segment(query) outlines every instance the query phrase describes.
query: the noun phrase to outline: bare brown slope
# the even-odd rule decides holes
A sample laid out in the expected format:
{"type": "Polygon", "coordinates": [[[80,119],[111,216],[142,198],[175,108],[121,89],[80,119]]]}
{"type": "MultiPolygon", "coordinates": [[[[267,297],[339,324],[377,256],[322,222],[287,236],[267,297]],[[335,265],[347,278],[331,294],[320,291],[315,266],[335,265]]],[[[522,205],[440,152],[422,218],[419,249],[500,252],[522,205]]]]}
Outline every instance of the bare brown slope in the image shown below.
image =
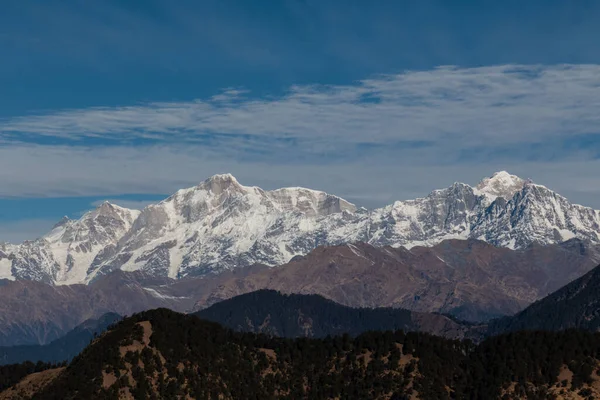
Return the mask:
{"type": "Polygon", "coordinates": [[[205,307],[218,301],[259,289],[273,289],[285,293],[318,294],[342,304],[355,307],[400,307],[415,311],[448,313],[462,319],[480,320],[500,315],[514,314],[533,302],[587,272],[600,262],[599,249],[575,240],[560,245],[534,246],[518,251],[497,247],[478,241],[448,240],[432,248],[419,247],[410,249],[378,248],[364,244],[319,248],[280,267],[252,266],[202,278],[192,278],[176,281],[165,278],[150,278],[140,273],[115,272],[99,279],[88,286],[78,285],[57,287],[30,281],[5,282],[0,288],[0,346],[22,344],[44,344],[62,335],[87,319],[96,318],[107,312],[129,315],[135,312],[163,306],[178,311],[189,311],[205,307]]]}
{"type": "Polygon", "coordinates": [[[20,400],[29,398],[49,384],[55,379],[64,371],[65,367],[59,367],[61,368],[50,369],[43,371],[34,373],[27,376],[16,385],[0,393],[0,400],[20,400]]]}
{"type": "Polygon", "coordinates": [[[473,240],[449,240],[431,248],[419,247],[411,249],[378,248],[365,244],[359,244],[317,248],[306,256],[296,258],[286,265],[268,270],[260,270],[245,277],[225,280],[214,290],[202,296],[196,304],[196,308],[202,308],[224,299],[259,289],[272,289],[287,293],[318,294],[342,304],[355,307],[401,307],[415,311],[448,313],[467,320],[479,320],[501,315],[514,314],[533,302],[590,270],[600,259],[598,249],[579,242],[548,246],[534,246],[518,251],[495,247],[484,242],[473,240]]]}
{"type": "Polygon", "coordinates": [[[66,332],[85,320],[98,317],[107,312],[116,312],[121,315],[129,315],[135,312],[162,306],[182,310],[186,299],[159,298],[154,290],[158,290],[154,284],[145,290],[140,281],[130,274],[116,273],[93,285],[54,286],[32,281],[21,281],[11,282],[1,287],[0,294],[0,346],[8,346],[24,344],[45,344],[61,336],[66,332]]]}

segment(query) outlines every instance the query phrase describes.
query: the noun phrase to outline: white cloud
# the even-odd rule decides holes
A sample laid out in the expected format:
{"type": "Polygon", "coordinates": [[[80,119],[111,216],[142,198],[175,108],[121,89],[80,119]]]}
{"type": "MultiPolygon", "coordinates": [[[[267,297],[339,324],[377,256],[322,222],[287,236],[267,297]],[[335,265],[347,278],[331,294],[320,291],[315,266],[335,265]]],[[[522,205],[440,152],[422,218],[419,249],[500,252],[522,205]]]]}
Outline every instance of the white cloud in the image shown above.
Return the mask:
{"type": "Polygon", "coordinates": [[[432,189],[444,187],[455,181],[473,183],[501,168],[549,186],[577,202],[600,208],[600,163],[593,145],[560,148],[562,142],[600,134],[600,65],[564,66],[504,66],[473,68],[446,67],[432,70],[377,77],[346,86],[293,86],[285,96],[257,99],[240,89],[230,89],[207,100],[175,103],[155,103],[131,107],[82,109],[0,120],[0,197],[91,196],[111,197],[125,193],[167,194],[196,183],[215,173],[232,172],[244,184],[270,188],[301,185],[334,193],[369,207],[427,194],[432,189]],[[32,144],[41,136],[56,137],[69,145],[32,144]],[[545,145],[534,157],[527,157],[531,143],[545,145]],[[91,145],[90,137],[101,138],[111,145],[91,145]],[[132,139],[152,138],[151,142],[130,146],[132,139]]]}
{"type": "Polygon", "coordinates": [[[304,186],[327,191],[368,207],[379,206],[400,199],[408,199],[425,195],[434,189],[448,186],[457,180],[473,184],[495,171],[504,169],[548,186],[575,201],[600,208],[600,160],[548,162],[490,162],[475,165],[470,164],[441,165],[433,163],[420,163],[413,160],[380,160],[375,154],[359,163],[348,161],[327,165],[313,164],[271,164],[254,161],[243,161],[217,154],[200,147],[106,147],[93,149],[38,145],[0,148],[0,197],[97,196],[108,198],[124,193],[169,194],[181,188],[192,186],[216,173],[231,172],[245,185],[255,185],[270,189],[286,186],[304,186]]]}
{"type": "Polygon", "coordinates": [[[101,138],[118,142],[138,138],[165,142],[180,141],[185,142],[202,140],[211,135],[244,135],[248,137],[275,139],[293,138],[316,145],[330,143],[385,143],[402,140],[448,141],[467,140],[472,143],[489,144],[532,142],[572,134],[598,133],[600,122],[600,65],[523,66],[506,65],[475,68],[442,67],[426,71],[408,71],[400,74],[380,76],[345,86],[323,85],[294,86],[283,96],[258,99],[246,96],[245,91],[232,89],[208,99],[189,102],[153,103],[128,107],[107,107],[58,111],[51,114],[26,116],[0,121],[0,134],[15,139],[15,135],[43,135],[79,140],[86,138],[101,138]]]}

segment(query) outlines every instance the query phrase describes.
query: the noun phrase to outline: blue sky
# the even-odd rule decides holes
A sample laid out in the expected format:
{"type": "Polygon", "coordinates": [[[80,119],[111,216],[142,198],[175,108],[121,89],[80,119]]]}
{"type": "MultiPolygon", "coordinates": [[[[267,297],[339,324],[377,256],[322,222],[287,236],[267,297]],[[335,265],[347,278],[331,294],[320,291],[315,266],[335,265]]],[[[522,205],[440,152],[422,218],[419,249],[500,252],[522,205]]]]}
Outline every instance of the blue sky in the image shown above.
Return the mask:
{"type": "Polygon", "coordinates": [[[600,3],[593,1],[308,1],[47,1],[5,0],[0,19],[0,241],[38,237],[64,214],[76,217],[105,198],[126,206],[140,207],[219,172],[232,172],[242,183],[270,188],[301,185],[328,191],[369,207],[422,195],[458,180],[473,183],[501,168],[550,186],[577,203],[600,208],[600,56],[600,3]]]}

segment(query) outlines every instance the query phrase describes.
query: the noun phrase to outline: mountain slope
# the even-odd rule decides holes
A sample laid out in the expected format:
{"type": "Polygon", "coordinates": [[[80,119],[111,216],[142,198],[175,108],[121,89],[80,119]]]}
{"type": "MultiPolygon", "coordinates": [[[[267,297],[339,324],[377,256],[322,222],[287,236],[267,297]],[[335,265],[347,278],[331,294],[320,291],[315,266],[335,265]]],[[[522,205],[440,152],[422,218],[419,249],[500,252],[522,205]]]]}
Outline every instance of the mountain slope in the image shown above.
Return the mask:
{"type": "Polygon", "coordinates": [[[34,280],[57,284],[88,283],[119,268],[126,271],[141,270],[158,277],[180,278],[205,275],[255,264],[274,266],[284,264],[296,256],[303,256],[318,247],[363,242],[376,246],[406,247],[431,246],[448,239],[479,239],[500,247],[523,249],[533,244],[555,244],[576,238],[595,244],[600,243],[600,211],[569,203],[567,199],[546,188],[501,171],[483,180],[475,188],[458,182],[448,188],[434,191],[424,198],[397,202],[371,211],[357,207],[338,197],[322,192],[301,188],[287,188],[270,191],[244,186],[229,174],[215,175],[197,186],[179,191],[167,199],[140,211],[128,210],[106,203],[77,221],[63,221],[49,234],[38,240],[17,245],[0,244],[0,278],[34,280]]]}
{"type": "Polygon", "coordinates": [[[428,313],[433,312],[449,314],[462,320],[477,322],[500,316],[511,315],[584,274],[600,263],[600,248],[574,239],[561,245],[535,246],[520,250],[500,248],[475,240],[457,240],[445,241],[433,247],[415,247],[411,249],[379,248],[364,244],[321,247],[280,267],[274,268],[258,265],[250,266],[201,277],[190,277],[177,280],[151,276],[140,271],[132,272],[116,271],[98,278],[88,285],[54,285],[31,281],[0,281],[0,346],[46,344],[62,336],[87,319],[94,319],[109,311],[124,315],[159,307],[165,307],[182,312],[198,310],[238,295],[262,289],[272,289],[284,293],[317,294],[343,305],[354,307],[393,307],[428,313]]]}
{"type": "Polygon", "coordinates": [[[232,175],[216,175],[196,187],[179,191],[164,201],[145,208],[110,258],[93,262],[90,273],[92,278],[99,272],[104,273],[115,269],[132,270],[143,269],[156,275],[174,278],[220,271],[226,268],[261,263],[272,265],[284,263],[295,255],[301,254],[319,244],[313,237],[333,232],[337,226],[345,227],[347,218],[356,219],[352,214],[356,209],[353,205],[339,198],[320,192],[299,188],[289,188],[268,192],[256,187],[242,187],[232,175]]]}
{"type": "Polygon", "coordinates": [[[57,339],[46,345],[39,345],[0,347],[0,365],[22,363],[26,361],[36,362],[40,361],[45,362],[55,362],[69,361],[83,350],[97,334],[104,332],[110,325],[122,318],[116,313],[108,313],[95,320],[88,320],[76,327],[65,335],[57,339]]]}
{"type": "Polygon", "coordinates": [[[124,208],[105,202],[97,208],[83,215],[80,219],[75,221],[64,218],[57,224],[51,232],[39,239],[26,242],[18,246],[12,246],[4,245],[5,249],[0,252],[0,264],[10,265],[10,276],[4,276],[24,280],[32,280],[50,283],[71,284],[85,282],[87,275],[87,271],[90,265],[99,253],[106,253],[129,231],[140,212],[124,208]]]}
{"type": "Polygon", "coordinates": [[[63,335],[88,319],[96,319],[108,312],[126,315],[153,308],[165,307],[182,312],[191,310],[195,302],[205,293],[213,290],[221,283],[221,279],[230,279],[234,277],[242,277],[260,267],[250,267],[227,272],[209,279],[194,278],[178,280],[151,277],[140,272],[129,272],[117,271],[96,280],[91,285],[53,285],[32,281],[4,281],[0,289],[0,346],[29,345],[47,344],[63,335]]]}
{"type": "Polygon", "coordinates": [[[600,247],[587,245],[575,239],[562,245],[533,246],[520,250],[502,249],[477,240],[448,240],[432,247],[415,247],[411,249],[385,247],[381,248],[359,243],[352,245],[321,247],[278,268],[258,270],[254,273],[222,280],[213,290],[203,293],[195,307],[202,308],[232,297],[261,289],[271,289],[286,293],[317,294],[341,304],[353,307],[398,307],[421,312],[439,312],[453,315],[463,320],[478,321],[515,313],[588,271],[600,262],[600,247]]]}
{"type": "Polygon", "coordinates": [[[521,312],[514,316],[491,321],[488,328],[489,334],[495,334],[520,330],[562,330],[572,328],[583,329],[596,332],[600,330],[600,265],[585,275],[544,298],[534,303],[521,312]]]}
{"type": "Polygon", "coordinates": [[[426,332],[450,338],[462,338],[468,328],[440,314],[417,313],[402,309],[382,308],[369,309],[352,308],[340,305],[317,295],[286,295],[270,290],[259,290],[218,303],[194,314],[203,319],[213,321],[231,329],[247,332],[264,333],[288,338],[303,337],[321,337],[346,334],[356,336],[367,331],[377,330],[381,331],[392,330],[417,331],[426,332]]]}
{"type": "Polygon", "coordinates": [[[156,398],[285,399],[396,399],[417,398],[436,399],[467,398],[479,399],[556,398],[588,398],[599,395],[597,367],[600,362],[600,335],[573,331],[557,333],[528,332],[508,335],[490,339],[475,347],[471,342],[452,341],[424,334],[396,332],[371,332],[353,339],[348,336],[319,339],[284,339],[231,331],[213,323],[162,309],[138,314],[124,320],[89,346],[65,369],[56,371],[47,385],[34,391],[23,383],[18,387],[25,393],[21,398],[49,399],[156,398]]]}

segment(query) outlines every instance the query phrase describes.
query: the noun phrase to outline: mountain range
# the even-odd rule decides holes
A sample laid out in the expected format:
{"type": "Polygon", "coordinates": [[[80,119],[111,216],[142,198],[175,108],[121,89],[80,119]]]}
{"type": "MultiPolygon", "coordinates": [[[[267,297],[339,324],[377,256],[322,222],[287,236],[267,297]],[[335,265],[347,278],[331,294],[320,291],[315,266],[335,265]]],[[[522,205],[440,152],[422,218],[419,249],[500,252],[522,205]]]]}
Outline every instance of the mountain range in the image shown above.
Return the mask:
{"type": "Polygon", "coordinates": [[[320,247],[277,268],[257,268],[251,273],[219,279],[219,283],[213,289],[202,291],[194,308],[202,308],[235,296],[261,289],[272,289],[284,293],[317,294],[341,304],[353,307],[399,307],[414,311],[446,313],[461,319],[475,322],[515,313],[584,274],[600,263],[600,246],[587,244],[577,239],[554,245],[531,245],[525,249],[513,250],[497,247],[485,242],[470,239],[466,240],[447,240],[431,247],[398,248],[373,246],[365,243],[320,247]]]}
{"type": "Polygon", "coordinates": [[[65,361],[69,361],[78,354],[97,336],[103,333],[107,328],[122,318],[116,313],[106,313],[98,319],[90,319],[79,325],[65,335],[57,339],[46,345],[27,345],[0,347],[0,365],[22,363],[26,361],[36,362],[40,361],[45,362],[52,362],[56,363],[65,361]]]}
{"type": "Polygon", "coordinates": [[[19,244],[0,244],[0,278],[38,281],[58,285],[87,284],[115,270],[142,271],[147,275],[176,279],[213,274],[236,268],[258,264],[273,266],[281,265],[318,247],[363,242],[378,247],[411,248],[417,246],[431,246],[448,239],[478,239],[499,247],[524,249],[533,244],[546,245],[559,243],[576,238],[592,244],[600,244],[600,211],[574,204],[546,187],[501,171],[472,187],[458,182],[445,189],[434,191],[424,198],[402,201],[374,210],[360,208],[334,195],[303,188],[286,188],[269,191],[242,185],[230,174],[216,175],[194,187],[180,190],[165,200],[138,211],[104,203],[78,220],[63,219],[46,236],[19,244]]]}
{"type": "MultiPolygon", "coordinates": [[[[421,313],[399,308],[352,308],[334,302],[318,295],[294,294],[285,294],[272,290],[259,290],[237,296],[217,303],[193,314],[201,319],[212,321],[236,331],[257,333],[288,338],[298,338],[302,337],[319,338],[344,335],[355,337],[369,331],[396,331],[430,333],[450,339],[468,339],[479,342],[487,338],[516,331],[557,331],[575,329],[597,332],[600,322],[599,304],[600,300],[600,265],[588,273],[514,315],[496,319],[483,324],[466,323],[437,313],[421,313]]],[[[61,362],[76,355],[97,335],[122,317],[113,313],[107,313],[97,320],[88,320],[63,336],[46,345],[0,347],[0,364],[21,363],[26,361],[61,362]]]]}
{"type": "Polygon", "coordinates": [[[564,243],[543,246],[531,245],[524,249],[512,250],[476,240],[446,240],[434,246],[406,248],[378,247],[363,243],[320,247],[277,268],[259,265],[236,268],[217,274],[177,279],[153,276],[142,271],[129,272],[118,270],[99,277],[89,284],[60,285],[26,280],[0,280],[0,346],[48,344],[87,319],[96,319],[108,312],[126,315],[153,308],[164,307],[181,312],[199,311],[226,299],[261,289],[277,290],[283,293],[317,294],[343,305],[353,307],[395,307],[423,313],[443,313],[462,320],[481,322],[491,318],[513,314],[586,273],[600,263],[600,246],[572,239],[564,243]]]}
{"type": "Polygon", "coordinates": [[[354,308],[346,307],[317,295],[285,294],[271,290],[259,290],[225,300],[194,314],[200,318],[216,322],[224,326],[238,331],[260,333],[292,338],[299,337],[321,337],[348,334],[355,336],[370,330],[384,331],[401,329],[407,332],[414,331],[431,333],[448,338],[469,339],[478,342],[486,338],[519,331],[539,331],[554,332],[574,329],[595,332],[600,331],[600,264],[580,278],[571,282],[532,304],[519,313],[499,318],[480,324],[467,323],[438,314],[411,312],[404,309],[380,308],[354,308]]]}

